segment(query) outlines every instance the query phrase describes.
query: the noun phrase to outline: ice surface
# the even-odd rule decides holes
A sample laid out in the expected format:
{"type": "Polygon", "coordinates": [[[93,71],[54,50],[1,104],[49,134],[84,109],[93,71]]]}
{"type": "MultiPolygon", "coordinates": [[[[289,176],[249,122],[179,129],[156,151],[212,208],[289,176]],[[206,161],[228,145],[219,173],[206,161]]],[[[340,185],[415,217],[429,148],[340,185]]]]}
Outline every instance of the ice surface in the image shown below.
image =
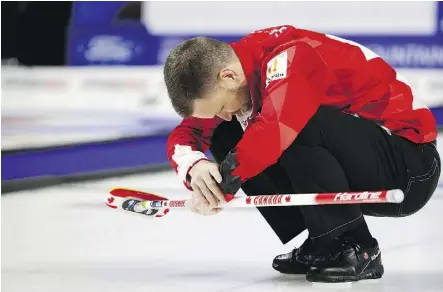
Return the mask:
{"type": "Polygon", "coordinates": [[[115,291],[146,292],[151,291],[174,292],[221,292],[227,291],[242,292],[331,291],[335,290],[405,292],[443,291],[443,183],[425,208],[415,215],[400,219],[368,217],[368,224],[381,245],[385,274],[380,281],[365,281],[348,285],[313,285],[305,281],[304,277],[282,275],[271,269],[271,262],[275,255],[290,250],[304,240],[306,234],[283,246],[255,209],[231,209],[210,217],[202,217],[183,210],[173,210],[166,217],[153,221],[139,215],[119,212],[104,206],[104,199],[111,188],[118,186],[142,188],[170,197],[185,196],[187,193],[172,171],[149,175],[139,175],[95,182],[74,184],[2,196],[2,292],[111,292],[115,291]]]}

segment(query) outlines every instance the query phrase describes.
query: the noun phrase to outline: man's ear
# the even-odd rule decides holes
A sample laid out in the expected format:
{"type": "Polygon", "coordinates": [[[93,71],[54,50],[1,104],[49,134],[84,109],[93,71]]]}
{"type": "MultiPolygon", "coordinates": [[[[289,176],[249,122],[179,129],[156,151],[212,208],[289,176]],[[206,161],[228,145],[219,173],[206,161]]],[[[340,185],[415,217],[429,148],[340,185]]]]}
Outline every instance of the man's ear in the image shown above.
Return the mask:
{"type": "Polygon", "coordinates": [[[229,79],[233,80],[235,79],[237,75],[236,72],[229,68],[223,68],[219,73],[219,78],[222,79],[229,79]]]}
{"type": "Polygon", "coordinates": [[[225,68],[220,71],[219,76],[219,81],[220,86],[228,90],[235,90],[238,88],[239,84],[239,76],[236,71],[230,68],[225,68]]]}

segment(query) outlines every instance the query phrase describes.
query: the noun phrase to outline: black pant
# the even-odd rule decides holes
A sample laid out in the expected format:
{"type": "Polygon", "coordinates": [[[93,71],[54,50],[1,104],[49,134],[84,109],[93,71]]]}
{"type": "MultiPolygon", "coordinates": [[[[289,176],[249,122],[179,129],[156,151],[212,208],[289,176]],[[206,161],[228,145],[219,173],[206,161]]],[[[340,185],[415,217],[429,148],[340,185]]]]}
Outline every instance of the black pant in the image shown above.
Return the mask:
{"type": "MultiPolygon", "coordinates": [[[[405,198],[402,204],[374,204],[317,206],[263,207],[258,209],[282,242],[287,243],[307,228],[311,238],[315,242],[328,241],[332,238],[340,235],[364,221],[363,214],[373,216],[401,217],[411,215],[424,207],[437,187],[440,171],[440,159],[436,147],[436,142],[424,144],[415,144],[401,137],[390,134],[374,122],[343,113],[333,108],[321,107],[304,128],[291,146],[283,153],[278,162],[243,184],[242,189],[249,196],[268,194],[285,193],[337,192],[350,191],[371,191],[400,188],[405,192],[405,198]]],[[[220,163],[241,138],[244,134],[237,120],[229,122],[224,122],[215,130],[212,140],[211,151],[216,161],[220,163]]]]}

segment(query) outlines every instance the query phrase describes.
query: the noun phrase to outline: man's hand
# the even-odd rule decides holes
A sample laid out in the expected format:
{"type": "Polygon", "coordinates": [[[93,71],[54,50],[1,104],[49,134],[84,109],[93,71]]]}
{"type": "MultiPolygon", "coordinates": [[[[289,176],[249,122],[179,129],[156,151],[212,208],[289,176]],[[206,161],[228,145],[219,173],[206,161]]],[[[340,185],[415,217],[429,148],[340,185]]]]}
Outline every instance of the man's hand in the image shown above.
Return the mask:
{"type": "Polygon", "coordinates": [[[200,198],[195,195],[192,196],[191,205],[191,211],[197,214],[205,216],[218,214],[223,209],[221,208],[213,208],[208,205],[206,200],[202,201],[200,198]]]}
{"type": "Polygon", "coordinates": [[[201,160],[192,167],[189,172],[191,179],[190,183],[193,190],[193,203],[191,209],[193,212],[205,215],[218,213],[221,209],[217,208],[220,202],[225,202],[224,195],[219,188],[218,183],[222,182],[222,177],[219,171],[218,165],[206,160],[201,160]]]}

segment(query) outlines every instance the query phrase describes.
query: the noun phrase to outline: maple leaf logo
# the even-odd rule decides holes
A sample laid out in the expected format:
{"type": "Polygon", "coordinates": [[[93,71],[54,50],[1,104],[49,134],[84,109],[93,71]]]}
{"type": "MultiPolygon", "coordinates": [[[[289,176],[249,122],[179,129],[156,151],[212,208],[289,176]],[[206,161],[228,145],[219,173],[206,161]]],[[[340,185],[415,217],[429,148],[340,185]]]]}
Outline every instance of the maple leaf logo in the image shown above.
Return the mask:
{"type": "Polygon", "coordinates": [[[108,199],[108,203],[111,204],[113,203],[115,199],[113,198],[115,197],[109,197],[108,199]]]}
{"type": "Polygon", "coordinates": [[[291,197],[290,196],[286,196],[285,199],[286,202],[290,202],[291,201],[291,197]]]}
{"type": "Polygon", "coordinates": [[[251,198],[249,197],[247,198],[246,199],[246,204],[251,204],[251,198]]]}

